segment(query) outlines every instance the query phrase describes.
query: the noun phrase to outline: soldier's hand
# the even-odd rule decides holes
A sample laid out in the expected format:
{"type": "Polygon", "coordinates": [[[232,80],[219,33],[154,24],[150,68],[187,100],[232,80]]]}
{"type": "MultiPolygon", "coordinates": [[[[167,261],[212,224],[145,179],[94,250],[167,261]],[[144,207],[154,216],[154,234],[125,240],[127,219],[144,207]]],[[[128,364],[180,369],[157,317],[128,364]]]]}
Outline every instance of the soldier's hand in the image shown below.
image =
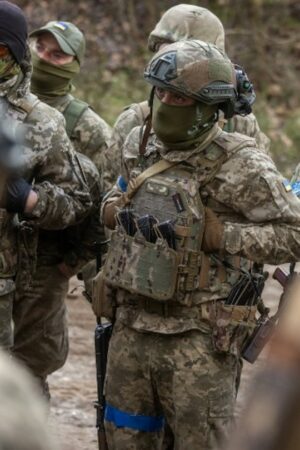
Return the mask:
{"type": "Polygon", "coordinates": [[[106,227],[110,229],[114,229],[116,225],[116,221],[115,216],[116,212],[121,208],[127,205],[130,201],[125,192],[121,196],[105,205],[103,213],[103,222],[106,227]]]}
{"type": "Polygon", "coordinates": [[[203,239],[202,248],[204,252],[209,253],[220,250],[222,247],[222,240],[224,231],[224,227],[222,223],[212,209],[208,208],[205,208],[205,225],[203,239]]]}
{"type": "Polygon", "coordinates": [[[10,179],[7,183],[5,199],[5,207],[8,212],[13,213],[18,213],[31,212],[36,203],[37,197],[33,190],[32,192],[31,186],[26,180],[20,177],[15,177],[10,179]],[[34,194],[34,206],[29,208],[27,204],[28,199],[31,193],[34,194]]]}

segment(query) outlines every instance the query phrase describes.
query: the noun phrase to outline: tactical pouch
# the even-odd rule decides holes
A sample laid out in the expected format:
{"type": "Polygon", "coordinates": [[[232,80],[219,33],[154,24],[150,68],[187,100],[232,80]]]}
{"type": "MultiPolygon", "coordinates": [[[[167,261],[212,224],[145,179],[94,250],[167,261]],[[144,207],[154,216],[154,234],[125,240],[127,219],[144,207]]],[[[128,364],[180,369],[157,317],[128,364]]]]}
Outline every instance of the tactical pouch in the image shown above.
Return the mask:
{"type": "Polygon", "coordinates": [[[114,289],[105,282],[102,269],[92,280],[92,307],[94,314],[98,317],[104,317],[113,321],[114,319],[115,306],[114,295],[114,289]]]}
{"type": "Polygon", "coordinates": [[[223,353],[229,353],[237,355],[240,355],[241,349],[245,340],[248,336],[250,330],[254,328],[256,324],[255,316],[257,308],[256,306],[237,305],[225,305],[224,302],[217,302],[215,306],[214,315],[210,317],[212,326],[212,333],[213,343],[215,351],[223,353]]]}
{"type": "Polygon", "coordinates": [[[131,237],[120,230],[116,230],[112,234],[109,249],[103,269],[103,275],[105,280],[114,287],[125,289],[131,293],[140,295],[160,301],[167,301],[173,297],[176,289],[179,259],[177,252],[169,247],[164,239],[159,239],[154,243],[146,241],[144,237],[140,236],[131,237]]]}

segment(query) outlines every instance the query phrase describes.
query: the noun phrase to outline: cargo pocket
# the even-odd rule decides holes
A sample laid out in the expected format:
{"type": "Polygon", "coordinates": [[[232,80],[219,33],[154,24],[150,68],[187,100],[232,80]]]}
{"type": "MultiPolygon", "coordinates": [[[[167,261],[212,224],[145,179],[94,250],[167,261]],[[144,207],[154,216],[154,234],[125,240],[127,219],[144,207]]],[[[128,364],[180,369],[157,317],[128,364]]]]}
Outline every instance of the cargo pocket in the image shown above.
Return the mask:
{"type": "Polygon", "coordinates": [[[218,302],[216,306],[216,314],[212,328],[212,337],[214,350],[219,353],[228,353],[239,356],[243,345],[249,333],[255,326],[256,321],[255,320],[256,306],[246,306],[242,305],[240,306],[226,305],[222,302],[218,302]]]}
{"type": "Polygon", "coordinates": [[[234,398],[228,395],[224,396],[224,395],[221,391],[219,397],[220,398],[210,399],[209,403],[208,420],[208,448],[216,448],[228,438],[233,427],[234,421],[234,398]]]}

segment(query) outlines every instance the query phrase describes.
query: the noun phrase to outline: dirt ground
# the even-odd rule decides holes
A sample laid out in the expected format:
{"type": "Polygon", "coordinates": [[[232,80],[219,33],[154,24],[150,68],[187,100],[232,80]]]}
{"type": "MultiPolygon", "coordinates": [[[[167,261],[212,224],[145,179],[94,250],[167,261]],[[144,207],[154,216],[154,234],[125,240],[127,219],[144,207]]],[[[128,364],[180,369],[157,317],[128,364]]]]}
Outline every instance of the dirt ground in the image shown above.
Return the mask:
{"type": "MultiPolygon", "coordinates": [[[[92,403],[96,400],[96,384],[94,348],[94,340],[95,318],[87,301],[82,297],[79,283],[72,279],[71,289],[77,289],[67,299],[69,319],[70,352],[67,362],[63,368],[52,375],[49,379],[52,397],[50,419],[50,425],[61,446],[61,450],[97,450],[97,439],[95,425],[95,410],[92,403]]],[[[247,387],[253,375],[263,363],[263,355],[255,365],[251,365],[245,362],[240,390],[237,405],[237,415],[240,410],[247,394],[247,387]]],[[[269,306],[276,307],[282,289],[277,282],[272,280],[270,275],[264,294],[265,303],[269,306]]],[[[274,267],[269,267],[270,274],[274,272],[274,267]]]]}

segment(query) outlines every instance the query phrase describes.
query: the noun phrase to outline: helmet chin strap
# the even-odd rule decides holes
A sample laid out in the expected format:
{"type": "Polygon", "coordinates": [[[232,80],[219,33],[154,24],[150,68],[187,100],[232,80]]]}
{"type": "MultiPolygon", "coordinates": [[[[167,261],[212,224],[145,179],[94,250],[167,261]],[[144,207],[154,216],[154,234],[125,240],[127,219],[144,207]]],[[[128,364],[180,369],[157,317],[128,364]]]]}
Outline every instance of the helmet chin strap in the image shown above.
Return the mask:
{"type": "Polygon", "coordinates": [[[143,126],[141,129],[140,141],[139,150],[140,162],[142,163],[144,156],[148,139],[149,137],[152,126],[152,117],[153,101],[155,93],[155,87],[153,86],[151,90],[148,102],[150,108],[150,112],[148,116],[145,118],[143,126]]]}
{"type": "Polygon", "coordinates": [[[203,124],[202,123],[200,124],[199,122],[194,124],[193,126],[188,132],[191,138],[196,137],[197,137],[197,135],[200,131],[203,132],[198,135],[200,135],[209,129],[213,127],[213,126],[218,120],[218,112],[216,111],[213,115],[208,121],[203,124]]]}

